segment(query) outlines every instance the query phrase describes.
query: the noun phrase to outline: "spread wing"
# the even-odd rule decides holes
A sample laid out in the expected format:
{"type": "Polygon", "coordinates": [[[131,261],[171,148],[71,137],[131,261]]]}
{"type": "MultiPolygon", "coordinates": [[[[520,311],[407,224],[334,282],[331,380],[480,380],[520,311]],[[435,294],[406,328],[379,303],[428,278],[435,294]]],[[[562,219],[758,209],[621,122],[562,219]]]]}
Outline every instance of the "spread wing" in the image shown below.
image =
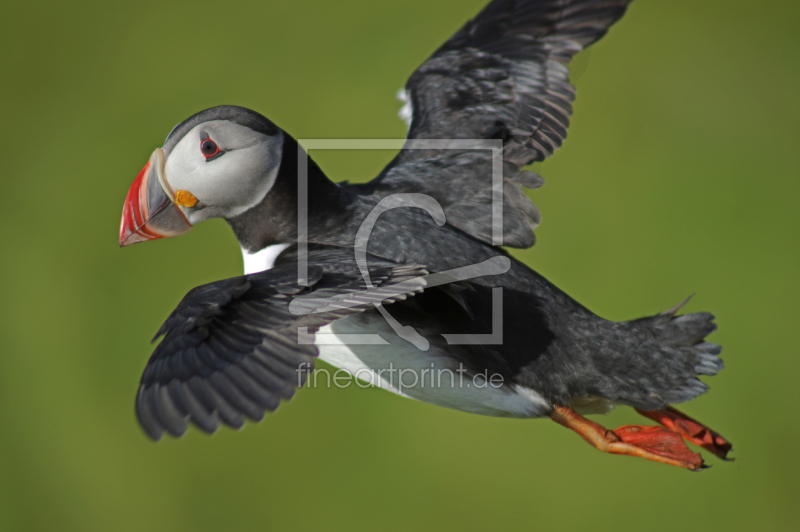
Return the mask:
{"type": "Polygon", "coordinates": [[[205,432],[212,433],[223,423],[234,428],[242,427],[246,418],[259,421],[266,411],[274,411],[283,399],[291,399],[296,388],[302,386],[318,352],[314,344],[298,344],[298,327],[307,327],[307,333],[312,334],[322,326],[344,316],[375,308],[373,304],[398,302],[423,290],[426,271],[420,266],[401,266],[384,261],[370,264],[370,276],[373,288],[368,291],[349,251],[326,247],[309,250],[308,265],[308,286],[297,286],[297,259],[284,260],[272,270],[211,283],[191,290],[167,319],[155,337],[164,336],[147,363],[137,395],[136,412],[141,426],[152,439],[157,440],[166,432],[177,437],[186,432],[189,421],[205,432]],[[322,306],[311,302],[334,297],[335,304],[322,306]]]}
{"type": "Polygon", "coordinates": [[[539,211],[519,187],[536,188],[544,182],[535,174],[519,170],[526,165],[549,157],[565,140],[575,89],[569,82],[567,65],[573,55],[600,39],[612,24],[621,18],[631,0],[495,0],[463,27],[412,74],[405,88],[411,118],[406,146],[369,187],[372,191],[386,195],[398,192],[422,192],[433,196],[444,208],[449,223],[488,243],[492,243],[491,191],[492,179],[491,151],[433,148],[419,141],[431,139],[500,139],[503,147],[503,245],[524,248],[536,243],[532,230],[540,221],[539,211]]]}

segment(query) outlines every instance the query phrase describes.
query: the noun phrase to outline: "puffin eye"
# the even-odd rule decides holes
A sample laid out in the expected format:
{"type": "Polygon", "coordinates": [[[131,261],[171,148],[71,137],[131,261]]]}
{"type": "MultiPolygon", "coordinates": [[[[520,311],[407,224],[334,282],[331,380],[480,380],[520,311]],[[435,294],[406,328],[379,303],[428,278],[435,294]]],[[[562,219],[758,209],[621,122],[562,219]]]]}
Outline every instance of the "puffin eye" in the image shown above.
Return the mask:
{"type": "Polygon", "coordinates": [[[208,160],[215,158],[223,153],[215,142],[209,138],[205,138],[207,139],[202,140],[200,148],[204,156],[208,160]]]}

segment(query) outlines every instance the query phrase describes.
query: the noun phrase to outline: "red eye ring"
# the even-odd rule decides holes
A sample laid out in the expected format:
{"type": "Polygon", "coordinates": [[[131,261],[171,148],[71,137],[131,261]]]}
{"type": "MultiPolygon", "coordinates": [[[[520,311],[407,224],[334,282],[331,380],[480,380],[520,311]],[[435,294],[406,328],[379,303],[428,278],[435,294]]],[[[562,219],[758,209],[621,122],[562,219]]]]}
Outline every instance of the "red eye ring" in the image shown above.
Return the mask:
{"type": "Polygon", "coordinates": [[[207,138],[201,140],[200,150],[204,157],[208,160],[217,156],[221,154],[222,152],[217,144],[209,137],[205,137],[207,138]]]}

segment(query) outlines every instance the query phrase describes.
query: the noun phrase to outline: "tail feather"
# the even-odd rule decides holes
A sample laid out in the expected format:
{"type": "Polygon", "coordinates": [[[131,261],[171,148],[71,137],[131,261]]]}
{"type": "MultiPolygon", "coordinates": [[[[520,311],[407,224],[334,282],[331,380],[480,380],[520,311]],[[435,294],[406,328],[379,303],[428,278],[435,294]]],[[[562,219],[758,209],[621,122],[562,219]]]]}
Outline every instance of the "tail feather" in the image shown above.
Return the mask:
{"type": "Polygon", "coordinates": [[[698,363],[695,367],[695,371],[699,374],[712,376],[715,375],[724,368],[724,364],[722,360],[718,355],[722,352],[722,346],[708,342],[703,342],[693,346],[697,354],[698,363]]]}
{"type": "Polygon", "coordinates": [[[707,336],[716,330],[718,326],[714,322],[715,317],[711,314],[706,312],[699,312],[671,318],[667,318],[661,314],[654,318],[654,327],[661,329],[666,345],[683,346],[696,344],[700,342],[707,336]],[[658,318],[665,320],[661,324],[658,318]]]}
{"type": "Polygon", "coordinates": [[[675,316],[686,301],[674,308],[657,315],[620,324],[632,338],[636,338],[636,345],[624,355],[624,360],[618,361],[616,376],[620,384],[624,382],[627,386],[616,386],[616,397],[602,396],[643,410],[657,410],[666,408],[668,404],[688,401],[706,392],[709,387],[699,379],[699,375],[715,375],[724,367],[723,361],[717,356],[723,351],[719,345],[705,341],[705,337],[717,329],[712,313],[701,312],[675,316]],[[620,372],[623,366],[627,370],[620,372]]]}
{"type": "Polygon", "coordinates": [[[677,348],[682,355],[694,361],[693,369],[697,374],[710,375],[716,375],[724,366],[724,362],[717,356],[722,352],[722,347],[716,344],[704,341],[705,337],[714,332],[717,328],[714,315],[707,312],[692,313],[674,317],[673,309],[669,309],[673,316],[663,313],[652,318],[651,326],[656,331],[662,347],[670,347],[677,348]]]}
{"type": "Polygon", "coordinates": [[[709,387],[698,379],[698,375],[715,375],[725,366],[719,355],[722,350],[721,346],[703,340],[717,329],[714,315],[707,312],[700,312],[675,316],[676,310],[671,309],[672,316],[661,314],[651,318],[651,328],[656,332],[656,338],[659,342],[659,351],[677,362],[682,361],[676,365],[682,369],[676,373],[677,381],[672,389],[663,389],[656,393],[663,398],[665,403],[677,403],[687,401],[707,391],[709,387]]]}

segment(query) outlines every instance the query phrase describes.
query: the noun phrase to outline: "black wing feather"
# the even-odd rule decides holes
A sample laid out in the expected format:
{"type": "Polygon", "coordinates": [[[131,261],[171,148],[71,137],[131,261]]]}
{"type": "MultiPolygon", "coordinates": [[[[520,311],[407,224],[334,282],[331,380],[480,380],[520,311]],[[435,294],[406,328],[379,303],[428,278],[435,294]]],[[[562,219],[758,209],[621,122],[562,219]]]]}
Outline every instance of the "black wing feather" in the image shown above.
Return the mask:
{"type": "MultiPolygon", "coordinates": [[[[239,429],[247,419],[262,420],[265,411],[274,411],[282,400],[290,399],[297,388],[304,383],[306,370],[311,371],[317,352],[315,345],[298,345],[297,327],[306,327],[311,335],[325,324],[351,314],[374,308],[375,303],[390,304],[422,291],[426,272],[422,267],[397,265],[383,260],[369,269],[374,287],[391,286],[401,282],[409,282],[402,295],[378,289],[363,295],[366,285],[352,258],[352,251],[316,245],[309,253],[309,286],[297,286],[297,263],[289,252],[273,270],[225,280],[198,287],[189,292],[159,330],[158,336],[164,336],[151,357],[144,371],[136,402],[137,417],[145,432],[154,440],[160,439],[165,432],[177,437],[186,432],[189,421],[205,432],[214,433],[221,423],[239,429]],[[288,308],[292,301],[315,299],[346,296],[344,302],[356,303],[351,308],[333,304],[312,314],[295,315],[288,308]]],[[[317,309],[309,304],[298,308],[317,309]]]]}
{"type": "Polygon", "coordinates": [[[413,109],[406,147],[369,186],[372,192],[384,195],[404,191],[427,192],[443,205],[449,223],[485,242],[492,244],[491,209],[491,162],[488,150],[461,152],[457,150],[413,149],[415,139],[501,139],[503,144],[504,174],[503,245],[524,248],[535,244],[533,229],[540,221],[539,212],[519,187],[535,188],[544,182],[534,174],[521,172],[523,166],[550,157],[566,138],[575,90],[569,82],[567,64],[575,54],[601,38],[612,24],[621,18],[631,0],[495,0],[454,35],[411,75],[405,91],[413,109]]]}

